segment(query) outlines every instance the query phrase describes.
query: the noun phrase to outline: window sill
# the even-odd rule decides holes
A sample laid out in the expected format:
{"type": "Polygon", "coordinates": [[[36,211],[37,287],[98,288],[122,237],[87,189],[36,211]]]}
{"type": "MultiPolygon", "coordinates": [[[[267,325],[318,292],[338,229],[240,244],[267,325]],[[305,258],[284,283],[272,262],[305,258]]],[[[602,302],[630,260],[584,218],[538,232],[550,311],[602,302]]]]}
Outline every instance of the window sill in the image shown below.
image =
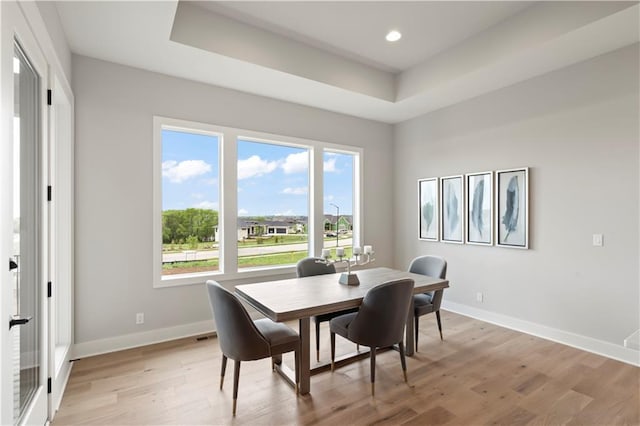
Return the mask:
{"type": "Polygon", "coordinates": [[[284,265],[286,266],[262,268],[248,268],[231,273],[225,273],[217,271],[178,275],[179,276],[166,276],[161,278],[160,282],[154,282],[154,288],[166,288],[196,285],[202,285],[208,280],[222,281],[220,282],[235,280],[251,282],[260,282],[255,278],[267,278],[264,281],[271,281],[268,278],[287,275],[293,277],[296,273],[296,269],[295,265],[284,265]]]}

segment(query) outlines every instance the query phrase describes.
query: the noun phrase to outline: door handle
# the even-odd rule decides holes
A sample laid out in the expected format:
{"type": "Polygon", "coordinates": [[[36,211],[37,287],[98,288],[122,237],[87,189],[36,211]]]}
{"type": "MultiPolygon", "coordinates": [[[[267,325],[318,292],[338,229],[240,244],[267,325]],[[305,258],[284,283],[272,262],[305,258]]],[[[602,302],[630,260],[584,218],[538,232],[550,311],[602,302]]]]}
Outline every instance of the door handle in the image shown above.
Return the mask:
{"type": "Polygon", "coordinates": [[[17,269],[18,267],[18,263],[14,261],[14,260],[10,258],[9,261],[9,270],[17,269]]]}
{"type": "Polygon", "coordinates": [[[25,317],[15,316],[15,315],[11,317],[9,324],[9,329],[10,329],[14,326],[27,324],[32,318],[32,316],[25,317]]]}

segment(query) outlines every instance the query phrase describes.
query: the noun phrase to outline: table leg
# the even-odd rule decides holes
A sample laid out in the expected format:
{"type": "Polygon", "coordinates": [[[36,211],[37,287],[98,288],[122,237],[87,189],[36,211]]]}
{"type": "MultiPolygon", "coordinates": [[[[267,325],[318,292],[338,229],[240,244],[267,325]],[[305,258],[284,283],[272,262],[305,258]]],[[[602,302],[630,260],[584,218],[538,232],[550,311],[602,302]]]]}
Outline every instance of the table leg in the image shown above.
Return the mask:
{"type": "Polygon", "coordinates": [[[300,366],[300,383],[299,390],[300,394],[304,395],[310,393],[310,318],[299,318],[299,333],[301,341],[300,366]]]}
{"type": "Polygon", "coordinates": [[[415,350],[414,343],[415,336],[414,335],[415,331],[414,330],[414,306],[413,295],[411,299],[408,316],[405,329],[406,330],[405,341],[405,352],[406,356],[412,356],[415,350]]]}

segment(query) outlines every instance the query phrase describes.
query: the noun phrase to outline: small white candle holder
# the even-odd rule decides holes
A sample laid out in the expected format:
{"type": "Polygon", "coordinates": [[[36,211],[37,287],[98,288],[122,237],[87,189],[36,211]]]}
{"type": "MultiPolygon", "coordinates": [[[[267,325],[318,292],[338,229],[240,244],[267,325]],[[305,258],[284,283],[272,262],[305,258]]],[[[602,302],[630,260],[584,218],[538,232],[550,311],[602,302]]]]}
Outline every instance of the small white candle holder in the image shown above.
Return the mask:
{"type": "Polygon", "coordinates": [[[370,246],[365,246],[365,253],[361,253],[360,250],[353,250],[354,259],[346,259],[343,255],[339,256],[334,260],[331,259],[330,250],[323,248],[322,255],[323,260],[316,261],[328,264],[337,264],[346,263],[348,272],[340,274],[339,283],[345,285],[356,286],[360,284],[357,274],[351,272],[351,267],[358,265],[365,265],[375,260],[373,256],[375,254],[370,246]]]}

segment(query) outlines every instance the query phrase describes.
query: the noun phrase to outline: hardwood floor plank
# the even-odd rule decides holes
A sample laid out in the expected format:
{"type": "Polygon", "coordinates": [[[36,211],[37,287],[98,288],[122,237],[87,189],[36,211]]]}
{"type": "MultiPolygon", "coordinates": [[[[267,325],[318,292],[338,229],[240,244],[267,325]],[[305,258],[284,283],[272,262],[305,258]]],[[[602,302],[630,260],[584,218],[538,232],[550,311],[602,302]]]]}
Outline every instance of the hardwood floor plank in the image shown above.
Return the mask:
{"type": "MultiPolygon", "coordinates": [[[[290,386],[271,370],[270,359],[243,363],[240,379],[237,417],[231,417],[233,373],[228,370],[223,390],[218,390],[221,355],[216,338],[188,338],[79,360],[75,362],[63,400],[52,425],[197,425],[285,425],[294,424],[317,425],[478,425],[488,424],[531,425],[640,425],[640,368],[632,366],[542,339],[442,311],[444,341],[440,340],[435,321],[421,321],[419,353],[407,359],[408,384],[404,382],[397,353],[391,350],[377,356],[376,397],[370,395],[369,361],[365,360],[313,376],[310,395],[296,397],[290,386]]],[[[328,324],[322,324],[321,360],[329,359],[328,324]]],[[[343,339],[337,339],[337,354],[354,351],[353,344],[343,339]]],[[[293,366],[292,356],[284,356],[285,365],[293,366]]]]}
{"type": "Polygon", "coordinates": [[[437,406],[428,410],[413,418],[411,421],[403,423],[403,425],[426,425],[424,424],[433,425],[443,425],[455,420],[456,416],[448,410],[441,406],[437,406]]]}
{"type": "Polygon", "coordinates": [[[516,406],[507,413],[490,422],[493,425],[505,425],[509,426],[514,425],[522,425],[526,424],[536,418],[536,414],[516,406]]]}

